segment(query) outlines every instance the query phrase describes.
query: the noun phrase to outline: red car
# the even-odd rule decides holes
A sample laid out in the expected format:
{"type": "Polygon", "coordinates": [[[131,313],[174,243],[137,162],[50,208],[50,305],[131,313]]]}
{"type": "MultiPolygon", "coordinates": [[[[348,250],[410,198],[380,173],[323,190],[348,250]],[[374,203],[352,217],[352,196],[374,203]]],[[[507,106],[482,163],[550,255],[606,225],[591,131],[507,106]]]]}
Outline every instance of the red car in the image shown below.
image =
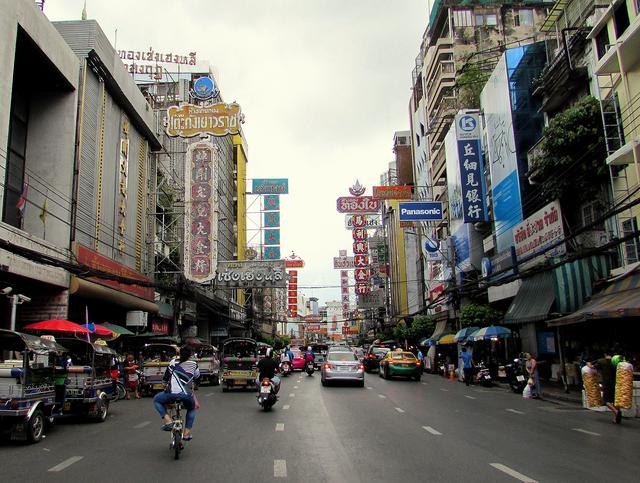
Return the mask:
{"type": "Polygon", "coordinates": [[[293,370],[304,370],[305,364],[304,357],[304,353],[299,350],[293,349],[292,350],[292,351],[294,355],[292,363],[292,366],[293,370]]]}

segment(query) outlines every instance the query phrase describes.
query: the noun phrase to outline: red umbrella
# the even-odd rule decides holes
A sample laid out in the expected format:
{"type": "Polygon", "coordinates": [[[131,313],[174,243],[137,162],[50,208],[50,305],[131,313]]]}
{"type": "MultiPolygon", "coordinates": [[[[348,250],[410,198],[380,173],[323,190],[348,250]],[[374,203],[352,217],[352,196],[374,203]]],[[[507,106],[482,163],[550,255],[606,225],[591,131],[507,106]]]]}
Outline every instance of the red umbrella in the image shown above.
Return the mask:
{"type": "Polygon", "coordinates": [[[94,324],[95,330],[92,332],[97,335],[111,336],[113,335],[113,331],[99,324],[94,324]]]}
{"type": "Polygon", "coordinates": [[[85,334],[90,334],[91,331],[80,325],[66,320],[54,319],[52,320],[48,320],[24,326],[22,329],[27,330],[34,330],[54,332],[71,332],[85,334]]]}

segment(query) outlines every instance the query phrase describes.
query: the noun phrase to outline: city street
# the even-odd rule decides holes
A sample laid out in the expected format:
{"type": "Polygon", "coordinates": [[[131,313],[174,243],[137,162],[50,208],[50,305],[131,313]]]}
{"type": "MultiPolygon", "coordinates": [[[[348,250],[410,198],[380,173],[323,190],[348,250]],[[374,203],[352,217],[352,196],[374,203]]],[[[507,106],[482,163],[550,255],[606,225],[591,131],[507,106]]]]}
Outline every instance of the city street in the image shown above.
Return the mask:
{"type": "Polygon", "coordinates": [[[560,482],[637,481],[640,426],[636,420],[625,420],[621,426],[611,425],[609,416],[544,401],[526,400],[499,387],[488,388],[470,387],[425,373],[422,382],[380,379],[377,374],[367,374],[365,387],[321,387],[319,372],[312,377],[297,372],[283,381],[279,401],[270,413],[260,412],[253,392],[224,392],[218,387],[202,387],[198,392],[202,406],[197,415],[194,438],[177,462],[169,451],[169,433],[159,431],[160,420],[149,399],[113,403],[111,415],[104,424],[70,422],[56,426],[41,443],[32,446],[2,442],[3,481],[204,481],[237,482],[284,480],[299,482],[356,482],[473,481],[496,482],[523,481],[560,482]]]}

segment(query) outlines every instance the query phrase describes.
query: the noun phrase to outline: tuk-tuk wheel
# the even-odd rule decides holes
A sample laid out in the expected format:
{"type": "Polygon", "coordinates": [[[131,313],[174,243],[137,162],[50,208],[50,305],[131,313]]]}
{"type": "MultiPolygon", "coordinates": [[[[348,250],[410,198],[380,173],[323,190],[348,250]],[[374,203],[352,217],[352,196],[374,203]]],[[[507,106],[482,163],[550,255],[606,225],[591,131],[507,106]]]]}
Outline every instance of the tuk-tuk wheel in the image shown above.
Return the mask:
{"type": "Polygon", "coordinates": [[[95,422],[103,422],[107,420],[108,412],[109,402],[105,399],[100,398],[96,403],[96,413],[95,422]]]}
{"type": "Polygon", "coordinates": [[[222,387],[222,391],[224,392],[228,392],[229,390],[229,386],[225,385],[222,387]]]}
{"type": "Polygon", "coordinates": [[[213,386],[217,386],[221,384],[220,383],[219,377],[214,375],[213,377],[212,375],[212,384],[213,386]]]}
{"type": "Polygon", "coordinates": [[[27,424],[27,438],[30,443],[34,443],[39,442],[43,438],[44,432],[45,420],[44,415],[41,409],[36,409],[32,415],[27,424]]]}

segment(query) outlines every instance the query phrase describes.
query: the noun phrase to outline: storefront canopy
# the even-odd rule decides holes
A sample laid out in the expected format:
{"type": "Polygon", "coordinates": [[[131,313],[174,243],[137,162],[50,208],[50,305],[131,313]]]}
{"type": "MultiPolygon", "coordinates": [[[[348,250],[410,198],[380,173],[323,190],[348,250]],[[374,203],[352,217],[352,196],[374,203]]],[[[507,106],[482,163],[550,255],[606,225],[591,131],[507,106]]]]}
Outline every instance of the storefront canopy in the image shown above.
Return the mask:
{"type": "Polygon", "coordinates": [[[555,300],[555,292],[552,272],[542,272],[524,280],[519,290],[506,313],[504,319],[504,324],[509,325],[527,323],[545,320],[555,300]]]}
{"type": "Polygon", "coordinates": [[[547,325],[554,327],[583,322],[598,319],[615,319],[625,317],[640,317],[640,266],[636,266],[624,274],[611,280],[606,288],[595,294],[590,301],[577,311],[567,316],[552,321],[547,325]]]}

